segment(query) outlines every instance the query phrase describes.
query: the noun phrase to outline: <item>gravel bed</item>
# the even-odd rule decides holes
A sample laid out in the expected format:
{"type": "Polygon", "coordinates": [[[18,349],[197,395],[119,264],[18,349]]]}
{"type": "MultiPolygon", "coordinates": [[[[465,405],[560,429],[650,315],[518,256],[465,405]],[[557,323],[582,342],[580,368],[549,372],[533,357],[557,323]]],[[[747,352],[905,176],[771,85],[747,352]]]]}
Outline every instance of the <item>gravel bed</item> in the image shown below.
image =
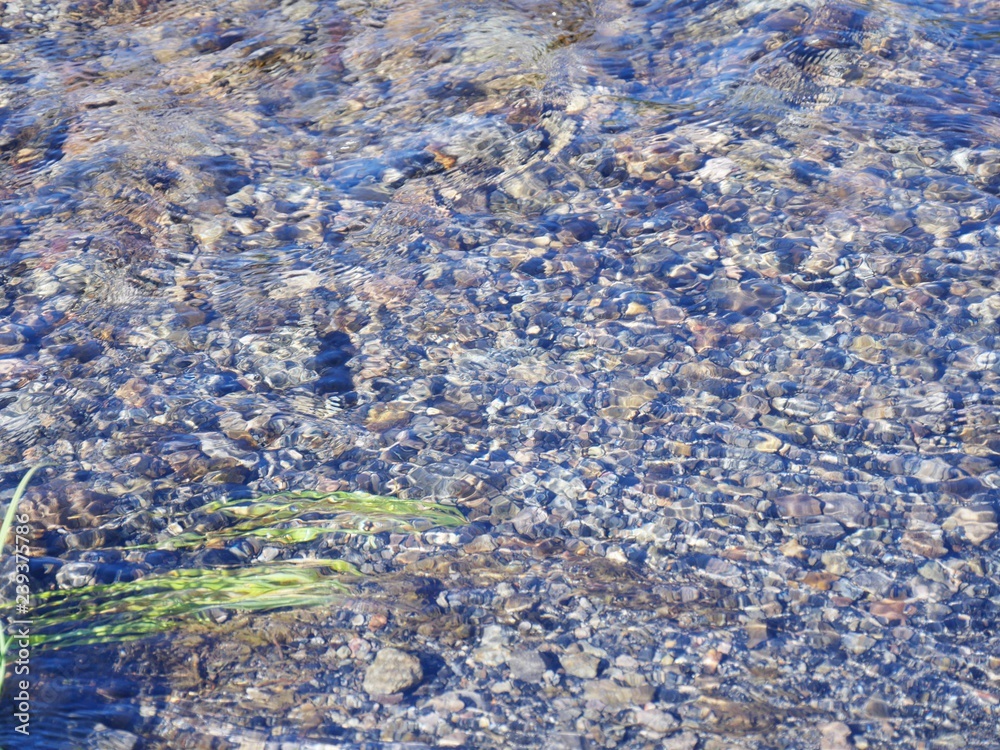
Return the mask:
{"type": "MultiPolygon", "coordinates": [[[[71,588],[191,566],[303,557],[343,557],[369,576],[357,596],[314,611],[249,616],[234,612],[165,639],[38,658],[38,747],[155,748],[491,747],[700,749],[777,748],[995,748],[1000,688],[998,489],[1000,485],[1000,280],[997,16],[989,3],[608,0],[507,2],[200,0],[21,0],[0,10],[0,456],[6,500],[23,471],[46,456],[57,462],[27,494],[37,586],[71,588]],[[294,548],[262,544],[210,550],[190,557],[121,549],[161,538],[185,512],[210,500],[289,489],[360,490],[459,506],[470,522],[462,529],[331,537],[294,548]]],[[[7,709],[0,713],[0,742],[12,738],[7,709]]]]}

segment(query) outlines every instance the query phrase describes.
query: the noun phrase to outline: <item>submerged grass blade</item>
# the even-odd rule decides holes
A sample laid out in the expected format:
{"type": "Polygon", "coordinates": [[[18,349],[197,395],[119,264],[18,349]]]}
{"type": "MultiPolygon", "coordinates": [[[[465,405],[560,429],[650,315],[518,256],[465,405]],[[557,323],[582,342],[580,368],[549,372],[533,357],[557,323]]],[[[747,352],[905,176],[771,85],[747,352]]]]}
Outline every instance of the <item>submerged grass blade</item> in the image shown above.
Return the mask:
{"type": "Polygon", "coordinates": [[[246,611],[268,611],[293,607],[307,607],[328,603],[349,590],[349,579],[361,575],[351,564],[338,560],[293,560],[239,569],[183,569],[134,581],[90,586],[69,590],[47,592],[37,597],[39,603],[32,613],[33,643],[51,648],[129,640],[171,629],[214,608],[228,608],[246,611]]]}
{"type": "Polygon", "coordinates": [[[150,545],[162,549],[183,549],[252,536],[285,543],[299,543],[312,541],[326,534],[341,532],[372,534],[388,531],[422,531],[436,527],[454,528],[465,524],[466,520],[460,509],[431,502],[402,500],[358,492],[326,492],[300,491],[270,495],[251,500],[223,500],[209,503],[195,510],[194,514],[206,516],[220,514],[236,522],[224,529],[188,531],[150,545]]]}
{"type": "Polygon", "coordinates": [[[41,469],[53,464],[45,462],[34,466],[27,472],[15,490],[3,520],[2,526],[0,526],[0,555],[7,543],[9,533],[19,504],[24,495],[29,484],[34,475],[41,469]]]}
{"type": "MultiPolygon", "coordinates": [[[[207,611],[219,608],[260,612],[325,605],[350,591],[350,579],[362,575],[350,564],[340,560],[297,559],[235,568],[181,569],[134,580],[40,593],[31,614],[34,644],[52,648],[125,641],[163,632],[206,616],[207,611]]],[[[247,537],[257,537],[290,544],[308,542],[334,532],[370,534],[388,530],[421,531],[436,527],[454,528],[468,523],[459,509],[431,502],[409,501],[364,493],[300,491],[269,495],[250,500],[226,500],[209,503],[193,511],[193,517],[202,521],[181,533],[142,548],[195,550],[247,537]],[[221,515],[223,528],[210,529],[205,526],[218,524],[221,515]]],[[[7,519],[14,519],[16,506],[37,466],[25,477],[14,496],[7,519]]],[[[14,612],[14,604],[0,604],[0,616],[7,618],[14,612]]],[[[11,523],[5,522],[2,529],[5,534],[11,523]]]]}

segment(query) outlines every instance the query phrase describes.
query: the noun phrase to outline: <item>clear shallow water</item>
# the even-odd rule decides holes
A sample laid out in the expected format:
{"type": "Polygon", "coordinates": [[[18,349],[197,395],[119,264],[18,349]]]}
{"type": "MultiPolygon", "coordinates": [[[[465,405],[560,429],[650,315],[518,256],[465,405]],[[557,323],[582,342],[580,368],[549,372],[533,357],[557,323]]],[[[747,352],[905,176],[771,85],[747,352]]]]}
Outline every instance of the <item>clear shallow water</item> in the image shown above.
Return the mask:
{"type": "MultiPolygon", "coordinates": [[[[992,3],[130,3],[6,4],[0,48],[0,224],[2,290],[0,452],[10,489],[26,467],[47,454],[61,463],[28,497],[38,556],[84,564],[100,581],[213,562],[119,551],[150,540],[205,499],[290,488],[360,489],[459,504],[475,525],[458,539],[422,535],[312,544],[304,554],[349,557],[371,574],[401,576],[392,592],[455,587],[455,606],[421,593],[424,632],[390,609],[387,630],[368,630],[369,614],[333,612],[310,632],[293,626],[287,642],[397,642],[448,664],[401,705],[426,715],[430,700],[464,682],[483,692],[511,677],[509,660],[477,673],[475,652],[491,623],[511,628],[505,649],[541,648],[560,683],[499,694],[489,720],[420,728],[397,707],[372,708],[359,683],[371,655],[360,646],[321,668],[254,651],[256,681],[291,680],[322,720],[275,716],[271,694],[252,694],[215,664],[189,679],[156,645],[112,660],[85,655],[72,670],[39,654],[44,674],[71,674],[40,711],[59,738],[69,722],[80,746],[99,721],[173,748],[205,735],[433,743],[457,730],[474,746],[528,741],[506,715],[517,710],[546,728],[540,744],[567,735],[601,747],[655,741],[630,706],[582,718],[552,703],[586,704],[588,679],[567,674],[559,659],[578,641],[604,652],[600,676],[622,684],[630,670],[654,687],[653,709],[672,712],[701,745],[789,746],[837,720],[860,742],[910,748],[957,733],[970,746],[990,746],[996,647],[997,340],[998,17],[992,3]],[[556,597],[574,560],[612,562],[660,599],[640,605],[606,567],[608,610],[593,616],[581,596],[556,597]],[[741,729],[719,718],[721,701],[765,707],[769,720],[741,729]],[[131,687],[88,704],[74,689],[136,671],[131,687]],[[707,613],[658,615],[664,603],[693,590],[707,613]],[[483,554],[532,571],[477,575],[483,554]],[[225,716],[230,729],[192,729],[190,717],[225,716]],[[465,549],[476,535],[488,536],[499,551],[465,549]],[[420,568],[424,557],[456,561],[438,571],[420,568]],[[459,622],[469,634],[455,643],[442,635],[459,622]],[[716,678],[703,659],[724,653],[716,678]],[[629,637],[641,624],[653,646],[629,637]]],[[[52,567],[38,590],[70,581],[52,567]]],[[[190,646],[204,665],[212,646],[190,646]]]]}

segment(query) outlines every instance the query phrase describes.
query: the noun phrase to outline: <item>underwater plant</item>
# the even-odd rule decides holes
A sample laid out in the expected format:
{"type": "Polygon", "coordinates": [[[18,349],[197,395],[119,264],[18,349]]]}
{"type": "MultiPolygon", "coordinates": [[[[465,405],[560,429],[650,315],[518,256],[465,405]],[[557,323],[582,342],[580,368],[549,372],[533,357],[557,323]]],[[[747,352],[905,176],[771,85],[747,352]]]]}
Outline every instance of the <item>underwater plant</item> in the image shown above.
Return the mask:
{"type": "Polygon", "coordinates": [[[202,506],[192,511],[192,516],[205,519],[215,513],[237,523],[211,531],[202,524],[189,531],[163,539],[150,546],[160,549],[189,549],[250,537],[289,544],[309,542],[330,533],[345,532],[360,534],[374,534],[386,531],[423,531],[435,527],[456,527],[466,524],[465,516],[457,508],[430,502],[405,500],[359,492],[334,492],[296,491],[263,496],[250,500],[220,500],[202,506]]]}
{"type": "MultiPolygon", "coordinates": [[[[212,611],[221,609],[260,612],[324,605],[349,592],[351,581],[362,575],[353,565],[338,559],[298,558],[257,563],[242,567],[182,568],[135,579],[37,593],[31,615],[31,644],[52,649],[132,640],[178,627],[185,622],[209,621],[212,611]]],[[[437,503],[405,500],[359,492],[331,492],[302,491],[271,494],[247,500],[218,500],[195,509],[180,527],[188,530],[128,549],[167,549],[193,552],[250,537],[290,545],[308,542],[331,533],[372,534],[387,531],[423,531],[437,527],[456,527],[468,523],[459,509],[437,503]]],[[[40,466],[30,470],[16,490],[0,533],[4,541],[28,482],[40,466]]],[[[14,607],[12,603],[0,604],[0,616],[8,618],[14,607]]],[[[6,650],[10,640],[4,635],[0,647],[6,650]]]]}
{"type": "Polygon", "coordinates": [[[36,634],[31,639],[32,644],[53,648],[126,641],[169,630],[190,619],[204,619],[209,611],[219,608],[259,611],[307,607],[328,603],[349,590],[344,578],[362,575],[351,565],[342,560],[294,559],[242,568],[181,569],[132,581],[92,585],[74,589],[50,591],[37,596],[39,603],[31,613],[36,634]]]}

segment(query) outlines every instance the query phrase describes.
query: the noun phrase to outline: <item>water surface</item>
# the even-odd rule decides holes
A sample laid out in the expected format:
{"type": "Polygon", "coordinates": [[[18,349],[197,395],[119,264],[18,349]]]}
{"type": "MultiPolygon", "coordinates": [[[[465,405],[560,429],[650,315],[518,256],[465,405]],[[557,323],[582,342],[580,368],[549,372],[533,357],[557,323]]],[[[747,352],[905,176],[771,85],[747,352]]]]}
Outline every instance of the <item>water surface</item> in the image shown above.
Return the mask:
{"type": "Polygon", "coordinates": [[[0,447],[8,497],[24,469],[46,456],[56,461],[24,501],[33,525],[37,590],[276,557],[344,557],[372,577],[371,589],[351,602],[272,617],[219,613],[222,624],[126,646],[38,652],[34,734],[25,746],[3,712],[5,747],[156,747],[464,746],[647,747],[665,738],[680,747],[838,747],[845,726],[855,747],[993,747],[997,701],[998,280],[997,192],[1000,187],[1000,17],[994,2],[601,1],[365,2],[20,1],[0,11],[0,447]],[[204,501],[287,489],[356,489],[458,505],[471,523],[459,533],[401,533],[163,556],[123,548],[160,539],[204,501]],[[398,704],[374,704],[360,686],[375,652],[390,645],[421,654],[426,679],[398,704]],[[565,666],[580,649],[599,660],[594,674],[565,666]],[[536,651],[546,668],[533,682],[523,660],[536,651]]]}

